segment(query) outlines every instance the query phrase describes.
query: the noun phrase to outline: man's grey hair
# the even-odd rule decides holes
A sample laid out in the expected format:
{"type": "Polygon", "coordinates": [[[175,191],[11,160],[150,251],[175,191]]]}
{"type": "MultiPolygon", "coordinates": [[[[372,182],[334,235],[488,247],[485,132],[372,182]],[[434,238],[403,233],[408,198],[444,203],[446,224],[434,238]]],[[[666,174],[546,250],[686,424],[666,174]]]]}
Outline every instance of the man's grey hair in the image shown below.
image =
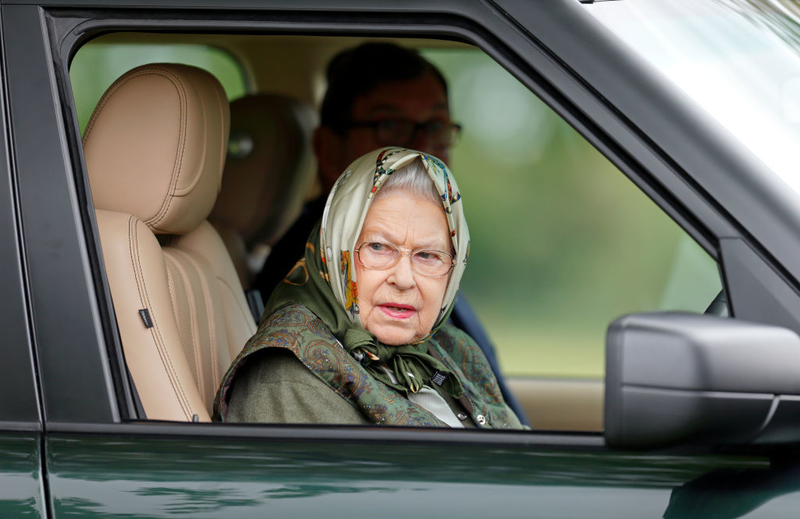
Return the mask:
{"type": "Polygon", "coordinates": [[[421,158],[418,158],[410,164],[394,172],[385,182],[375,196],[375,200],[386,196],[393,193],[402,192],[410,194],[417,198],[428,199],[441,206],[441,198],[437,190],[433,181],[427,172],[421,158]]]}

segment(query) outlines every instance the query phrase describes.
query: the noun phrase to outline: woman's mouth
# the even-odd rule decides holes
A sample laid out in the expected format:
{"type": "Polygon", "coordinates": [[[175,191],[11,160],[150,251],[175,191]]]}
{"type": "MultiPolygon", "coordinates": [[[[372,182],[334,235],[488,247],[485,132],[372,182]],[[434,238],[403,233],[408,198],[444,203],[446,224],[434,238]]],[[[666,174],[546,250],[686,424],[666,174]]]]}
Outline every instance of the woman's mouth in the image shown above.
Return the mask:
{"type": "Polygon", "coordinates": [[[408,319],[417,312],[413,306],[394,303],[386,303],[378,306],[383,312],[383,313],[392,318],[397,319],[408,319]]]}

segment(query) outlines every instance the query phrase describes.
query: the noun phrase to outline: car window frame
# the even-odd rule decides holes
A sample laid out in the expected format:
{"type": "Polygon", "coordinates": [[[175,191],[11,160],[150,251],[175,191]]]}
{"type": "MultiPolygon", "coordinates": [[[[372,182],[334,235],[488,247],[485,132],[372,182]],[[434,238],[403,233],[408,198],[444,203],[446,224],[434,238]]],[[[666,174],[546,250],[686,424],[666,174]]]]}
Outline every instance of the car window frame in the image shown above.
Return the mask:
{"type": "MultiPolygon", "coordinates": [[[[661,150],[627,126],[624,118],[604,101],[603,96],[575,77],[575,73],[540,42],[530,39],[490,4],[468,4],[449,0],[434,7],[423,2],[411,2],[400,12],[353,2],[357,10],[347,12],[347,5],[311,13],[304,9],[315,2],[278,3],[282,10],[235,11],[236,7],[253,9],[253,2],[233,3],[224,9],[180,11],[180,19],[171,19],[177,11],[142,8],[94,10],[90,7],[74,10],[52,7],[41,11],[52,61],[56,100],[77,190],[85,189],[79,212],[87,237],[88,258],[99,309],[92,317],[95,325],[103,330],[93,348],[100,359],[105,349],[110,380],[105,381],[110,409],[88,420],[79,412],[75,418],[60,416],[52,424],[54,430],[74,431],[107,430],[154,434],[159,430],[171,435],[191,434],[272,437],[286,437],[303,430],[311,438],[328,438],[337,430],[351,439],[353,430],[366,439],[388,439],[384,430],[376,437],[372,428],[265,426],[232,427],[215,424],[171,424],[137,423],[129,381],[121,362],[122,352],[100,253],[88,184],[72,100],[67,66],[70,55],[82,43],[96,34],[113,30],[141,30],[215,32],[262,31],[276,33],[450,38],[475,44],[525,84],[617,166],[635,184],[719,262],[719,238],[733,228],[702,191],[681,181],[661,150]]],[[[596,449],[602,442],[600,435],[575,433],[554,434],[504,433],[495,437],[479,431],[439,431],[424,435],[399,429],[390,436],[416,441],[488,441],[577,445],[596,449]]],[[[41,354],[49,357],[53,352],[42,350],[41,354]]],[[[23,11],[27,6],[11,6],[23,11]]]]}
{"type": "Polygon", "coordinates": [[[29,303],[30,295],[27,289],[27,271],[25,267],[25,252],[22,237],[23,222],[19,208],[17,182],[11,149],[10,122],[6,84],[6,69],[5,56],[0,42],[0,129],[0,245],[0,263],[3,267],[0,273],[0,293],[3,297],[0,314],[0,329],[3,335],[3,361],[0,365],[0,431],[25,431],[42,432],[42,417],[29,315],[29,303]]]}

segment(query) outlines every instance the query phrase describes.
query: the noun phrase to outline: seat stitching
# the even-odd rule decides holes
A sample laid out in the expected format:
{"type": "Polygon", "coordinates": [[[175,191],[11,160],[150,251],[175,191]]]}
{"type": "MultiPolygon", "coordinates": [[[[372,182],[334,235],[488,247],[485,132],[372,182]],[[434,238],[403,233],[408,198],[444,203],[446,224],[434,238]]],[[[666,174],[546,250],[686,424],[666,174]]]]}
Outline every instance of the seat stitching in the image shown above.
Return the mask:
{"type": "MultiPolygon", "coordinates": [[[[190,262],[187,257],[186,253],[176,248],[171,248],[170,253],[183,256],[183,261],[179,261],[174,258],[172,260],[175,267],[184,280],[184,287],[187,292],[187,298],[189,305],[190,333],[192,334],[189,345],[194,352],[196,374],[197,378],[196,382],[199,392],[204,396],[205,379],[205,375],[202,356],[202,349],[199,345],[199,339],[200,335],[199,326],[198,311],[191,281],[189,274],[183,262],[190,262]]],[[[202,275],[198,273],[198,277],[202,279],[202,275]]],[[[203,399],[205,402],[205,395],[203,399]]]]}
{"type": "Polygon", "coordinates": [[[202,275],[203,271],[196,259],[187,253],[187,259],[192,263],[194,267],[200,274],[201,285],[206,303],[206,314],[208,325],[210,352],[212,384],[217,387],[221,380],[220,368],[218,360],[218,354],[220,346],[217,342],[217,336],[216,323],[214,317],[215,313],[213,307],[214,298],[212,297],[206,276],[202,275]]]}
{"type": "Polygon", "coordinates": [[[225,279],[220,276],[217,276],[218,281],[227,288],[233,297],[240,312],[245,318],[249,325],[250,321],[246,317],[251,314],[249,308],[245,310],[245,309],[241,304],[240,298],[236,297],[237,292],[225,279]]]}
{"type": "MultiPolygon", "coordinates": [[[[223,88],[221,92],[219,88],[215,88],[215,94],[219,111],[220,122],[222,123],[224,133],[225,107],[227,103],[227,98],[223,88]]],[[[219,177],[218,184],[219,182],[218,191],[221,187],[222,179],[222,173],[223,175],[227,151],[227,146],[226,139],[223,137],[220,149],[220,154],[219,177]]],[[[228,126],[230,126],[230,119],[228,122],[228,126]]]]}
{"type": "MultiPolygon", "coordinates": [[[[176,156],[171,178],[170,186],[166,196],[166,200],[162,202],[161,208],[157,214],[145,222],[152,227],[156,227],[168,214],[174,197],[173,195],[177,187],[181,175],[183,158],[185,153],[186,141],[187,114],[188,96],[184,84],[172,77],[167,76],[176,88],[179,94],[181,109],[181,122],[179,129],[180,153],[176,156]]],[[[165,70],[163,72],[170,72],[165,70]]]]}
{"type": "MultiPolygon", "coordinates": [[[[178,395],[178,401],[182,408],[187,419],[191,419],[193,414],[192,409],[187,397],[174,369],[169,353],[166,348],[160,329],[155,311],[151,317],[153,325],[151,333],[156,336],[156,350],[159,354],[163,365],[167,368],[170,382],[178,395]]],[[[138,244],[138,230],[135,222],[136,218],[132,215],[129,219],[129,250],[134,268],[136,283],[141,303],[147,308],[151,308],[149,295],[143,279],[143,272],[138,244]],[[135,260],[133,254],[135,249],[136,255],[135,260]],[[139,278],[141,274],[142,280],[141,285],[139,278]]]]}
{"type": "Polygon", "coordinates": [[[187,96],[183,83],[177,80],[174,73],[170,69],[155,67],[151,68],[126,78],[121,78],[111,86],[98,104],[87,126],[82,142],[85,145],[100,114],[115,92],[132,80],[147,76],[154,75],[163,77],[171,82],[178,92],[181,106],[181,124],[179,128],[180,153],[176,157],[169,188],[165,198],[157,214],[143,222],[153,228],[165,218],[169,211],[175,189],[179,181],[186,143],[187,109],[187,96]]]}
{"type": "Polygon", "coordinates": [[[85,146],[96,122],[108,101],[118,89],[132,80],[148,75],[155,75],[149,73],[133,75],[127,78],[120,78],[108,89],[101,99],[94,111],[87,125],[82,142],[85,146]]]}
{"type": "MultiPolygon", "coordinates": [[[[176,372],[164,340],[161,334],[159,322],[154,311],[152,316],[153,328],[151,332],[155,334],[157,338],[156,343],[156,349],[163,365],[167,370],[170,382],[178,397],[178,401],[182,408],[187,419],[191,419],[193,414],[191,405],[186,395],[183,387],[176,372]]],[[[149,295],[143,279],[143,269],[141,265],[141,259],[138,245],[136,247],[137,285],[140,295],[140,299],[146,308],[151,308],[149,295]],[[138,276],[142,275],[142,282],[140,288],[138,276]],[[142,287],[144,290],[144,301],[142,301],[142,287]]],[[[133,228],[136,235],[135,240],[138,244],[138,227],[134,223],[133,228]]],[[[133,216],[130,221],[134,220],[133,216]]]]}

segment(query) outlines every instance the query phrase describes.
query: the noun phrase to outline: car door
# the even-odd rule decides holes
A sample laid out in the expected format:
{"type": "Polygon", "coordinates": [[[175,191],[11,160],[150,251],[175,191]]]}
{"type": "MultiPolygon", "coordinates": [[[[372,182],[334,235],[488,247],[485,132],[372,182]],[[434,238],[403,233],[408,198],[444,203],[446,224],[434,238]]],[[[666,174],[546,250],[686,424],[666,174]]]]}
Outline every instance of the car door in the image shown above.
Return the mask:
{"type": "MultiPolygon", "coordinates": [[[[779,517],[796,509],[794,466],[774,466],[764,452],[697,453],[687,449],[652,452],[617,452],[606,449],[601,434],[390,429],[325,426],[247,425],[153,422],[137,414],[118,339],[98,245],[67,72],[68,58],[80,42],[105,30],[218,31],[288,31],[298,33],[392,35],[459,38],[474,43],[511,72],[589,140],[717,261],[724,238],[742,239],[736,225],[676,165],[681,153],[668,154],[652,140],[674,134],[643,134],[606,99],[619,83],[586,82],[594,67],[580,68],[586,49],[602,50],[606,39],[579,12],[575,1],[506,5],[459,2],[406,2],[400,7],[370,6],[363,2],[226,3],[218,8],[211,2],[174,3],[173,9],[116,5],[71,9],[68,2],[52,2],[45,8],[32,1],[2,6],[20,206],[24,221],[32,309],[47,432],[44,444],[48,485],[46,495],[53,516],[216,517],[347,515],[358,517],[424,515],[539,517],[684,517],[731,508],[779,517]],[[735,496],[726,491],[732,481],[738,483],[735,496]]],[[[692,157],[720,169],[711,156],[692,157]]],[[[665,114],[675,107],[666,101],[659,107],[665,114]]],[[[642,79],[633,69],[630,80],[642,79]]]]}
{"type": "MultiPolygon", "coordinates": [[[[32,332],[30,328],[29,297],[22,230],[17,193],[18,180],[12,166],[12,154],[8,147],[10,132],[8,110],[8,98],[4,89],[0,94],[0,181],[0,269],[0,293],[2,297],[0,320],[2,359],[0,363],[0,515],[11,518],[24,517],[47,517],[42,456],[42,425],[39,408],[39,400],[35,383],[34,359],[32,347],[32,332]]],[[[4,84],[7,76],[5,59],[0,57],[0,77],[4,84]]]]}

